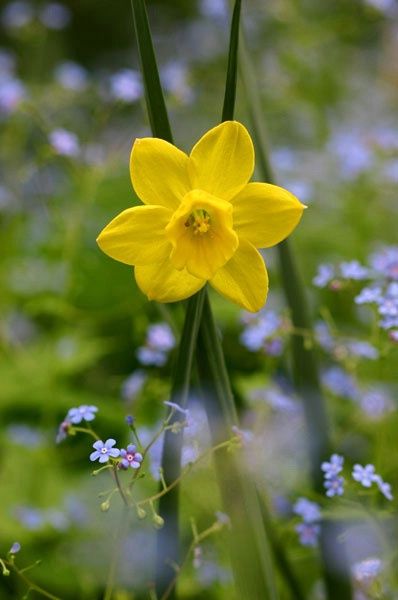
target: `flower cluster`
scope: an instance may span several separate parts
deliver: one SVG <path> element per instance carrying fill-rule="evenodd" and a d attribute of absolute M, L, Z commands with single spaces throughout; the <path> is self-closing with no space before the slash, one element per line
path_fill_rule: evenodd
<path fill-rule="evenodd" d="M 327 287 L 332 290 L 341 290 L 348 281 L 365 281 L 369 283 L 355 296 L 355 302 L 358 306 L 370 304 L 375 306 L 379 317 L 379 326 L 383 329 L 389 331 L 390 340 L 398 341 L 398 246 L 387 246 L 369 256 L 368 266 L 364 266 L 357 261 L 342 262 L 336 266 L 328 263 L 319 265 L 313 283 L 316 287 L 323 288 Z"/>
<path fill-rule="evenodd" d="M 321 468 L 324 473 L 324 487 L 327 489 L 326 494 L 328 497 L 332 497 L 336 495 L 342 495 L 344 491 L 344 478 L 340 474 L 343 468 L 344 462 L 344 458 L 337 454 L 333 454 L 331 457 L 329 462 L 322 462 Z"/>
<path fill-rule="evenodd" d="M 337 454 L 333 454 L 329 461 L 322 463 L 321 468 L 324 473 L 324 485 L 326 489 L 326 495 L 330 497 L 337 495 L 342 495 L 344 492 L 344 478 L 339 474 L 342 472 L 344 464 L 344 457 Z M 393 498 L 390 484 L 384 481 L 380 475 L 376 473 L 375 465 L 371 464 L 364 466 L 359 464 L 355 464 L 352 471 L 352 478 L 366 488 L 371 488 L 374 482 L 381 492 L 388 500 L 392 500 Z"/>
<path fill-rule="evenodd" d="M 379 285 L 371 287 L 364 287 L 355 299 L 356 304 L 360 305 L 365 304 L 373 304 L 376 306 L 378 314 L 380 318 L 379 322 L 379 326 L 383 329 L 387 330 L 398 331 L 398 281 L 389 283 L 383 287 Z"/>
<path fill-rule="evenodd" d="M 375 483 L 385 498 L 391 501 L 393 497 L 391 489 L 391 485 L 383 480 L 381 476 L 376 473 L 375 465 L 369 464 L 363 466 L 359 464 L 355 464 L 353 468 L 352 475 L 353 479 L 358 482 L 364 487 L 369 488 Z"/>
<path fill-rule="evenodd" d="M 381 574 L 384 566 L 381 560 L 376 557 L 370 557 L 356 563 L 352 567 L 352 573 L 355 583 L 359 588 L 365 592 L 370 591 L 370 588 L 375 579 Z M 366 596 L 359 596 L 359 598 L 365 598 L 369 597 L 367 593 Z"/>
<path fill-rule="evenodd" d="M 249 393 L 249 399 L 255 402 L 267 403 L 272 409 L 278 412 L 290 414 L 295 414 L 299 413 L 301 409 L 301 405 L 297 398 L 292 391 L 292 390 L 275 382 L 268 386 L 254 389 Z"/>
<path fill-rule="evenodd" d="M 272 310 L 263 310 L 255 315 L 245 312 L 242 314 L 241 321 L 245 326 L 240 336 L 240 341 L 249 351 L 254 352 L 261 351 L 271 356 L 279 356 L 282 354 L 284 345 L 282 336 L 284 323 L 282 317 Z"/>
<path fill-rule="evenodd" d="M 135 444 L 129 444 L 126 449 L 122 448 L 122 449 L 115 448 L 116 440 L 110 438 L 103 442 L 102 440 L 98 440 L 93 444 L 94 452 L 91 453 L 89 458 L 93 462 L 98 460 L 99 463 L 107 463 L 111 459 L 121 458 L 117 463 L 118 468 L 123 469 L 128 469 L 129 467 L 136 469 L 140 468 L 143 457 L 141 453 L 137 452 Z"/>
<path fill-rule="evenodd" d="M 361 386 L 354 376 L 338 366 L 334 366 L 325 370 L 322 374 L 322 383 L 327 390 L 333 394 L 356 402 L 366 416 L 373 419 L 377 419 L 382 417 L 394 409 L 394 404 L 387 386 L 385 385 L 374 384 L 366 387 Z"/>
<path fill-rule="evenodd" d="M 76 408 L 70 408 L 65 418 L 61 423 L 59 427 L 56 439 L 56 442 L 59 443 L 65 439 L 73 426 L 79 424 L 83 421 L 90 422 L 94 420 L 98 409 L 96 406 L 90 405 L 82 405 Z"/>
<path fill-rule="evenodd" d="M 302 518 L 302 522 L 296 525 L 295 529 L 299 536 L 300 543 L 305 546 L 316 546 L 317 544 L 320 532 L 320 525 L 321 515 L 320 508 L 318 504 L 302 497 L 297 500 L 293 507 L 293 512 Z"/>
<path fill-rule="evenodd" d="M 347 261 L 349 262 L 344 261 L 335 267 L 334 265 L 327 263 L 318 265 L 318 269 L 317 273 L 313 279 L 313 284 L 317 287 L 321 288 L 328 287 L 332 289 L 340 289 L 342 280 L 348 280 L 359 281 L 369 279 L 369 269 L 362 265 L 357 260 Z"/>
<path fill-rule="evenodd" d="M 175 347 L 175 338 L 171 329 L 167 323 L 157 323 L 149 326 L 146 335 L 145 344 L 137 349 L 137 358 L 142 365 L 149 366 L 151 365 L 160 367 L 166 364 L 169 352 Z"/>
<path fill-rule="evenodd" d="M 1 20 L 3 25 L 9 30 L 18 30 L 26 27 L 35 21 L 40 23 L 48 29 L 57 30 L 62 30 L 69 24 L 71 17 L 69 9 L 63 4 L 56 2 L 52 2 L 42 5 L 36 12 L 31 4 L 23 0 L 15 0 L 5 6 L 1 14 Z"/>
<path fill-rule="evenodd" d="M 377 348 L 367 341 L 355 339 L 343 339 L 332 334 L 327 324 L 322 321 L 317 321 L 315 328 L 315 334 L 316 340 L 322 349 L 329 354 L 335 359 L 339 361 L 343 361 L 349 358 L 365 359 L 372 360 L 377 360 L 380 354 Z"/>

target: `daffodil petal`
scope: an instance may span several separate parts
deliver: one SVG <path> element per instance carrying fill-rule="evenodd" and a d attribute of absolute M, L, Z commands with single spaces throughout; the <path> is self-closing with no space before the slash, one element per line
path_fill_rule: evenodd
<path fill-rule="evenodd" d="M 243 125 L 235 121 L 226 121 L 206 133 L 195 145 L 191 153 L 188 167 L 192 189 L 201 189 L 222 199 L 229 200 L 241 190 L 247 183 L 252 175 L 254 168 L 254 149 L 249 133 Z"/>
<path fill-rule="evenodd" d="M 149 300 L 155 300 L 163 303 L 183 300 L 191 296 L 205 285 L 205 280 L 196 278 L 188 273 L 185 269 L 181 271 L 176 270 L 168 258 L 163 263 L 144 266 L 135 266 L 135 273 L 136 282 L 143 293 L 147 296 Z"/>
<path fill-rule="evenodd" d="M 250 183 L 231 201 L 234 208 L 233 216 L 234 228 L 240 237 L 245 238 L 258 248 L 273 246 L 287 237 L 300 221 L 303 211 L 306 207 L 292 194 L 279 186 L 263 183 Z"/>
<path fill-rule="evenodd" d="M 172 215 L 171 211 L 161 206 L 137 206 L 126 210 L 115 217 L 103 230 L 97 238 L 97 242 L 102 251 L 114 259 L 129 265 L 143 265 L 161 262 L 170 255 L 172 247 L 165 235 L 165 229 Z"/>
<path fill-rule="evenodd" d="M 219 293 L 248 311 L 255 312 L 259 311 L 265 303 L 268 290 L 268 277 L 265 265 L 262 257 L 252 244 L 241 238 L 239 247 L 231 259 L 222 267 L 218 270 L 216 274 L 209 282 Z"/>
<path fill-rule="evenodd" d="M 132 149 L 130 160 L 130 170 L 131 180 L 135 191 L 143 203 L 151 205 L 158 205 L 175 210 L 185 194 L 189 191 L 190 187 L 188 172 L 188 156 L 173 145 L 161 139 L 155 138 L 136 139 Z"/>

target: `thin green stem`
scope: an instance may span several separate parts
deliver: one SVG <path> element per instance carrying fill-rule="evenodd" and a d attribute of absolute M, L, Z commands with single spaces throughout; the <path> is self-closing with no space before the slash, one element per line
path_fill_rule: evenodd
<path fill-rule="evenodd" d="M 220 531 L 220 525 L 216 523 L 199 534 L 194 535 L 194 538 L 186 551 L 185 556 L 175 573 L 174 579 L 172 580 L 162 596 L 161 596 L 160 600 L 169 600 L 171 593 L 177 581 L 181 571 L 186 565 L 190 556 L 193 552 L 196 546 L 201 542 L 207 538 L 212 534 Z"/>
<path fill-rule="evenodd" d="M 9 568 L 9 570 L 15 573 L 23 582 L 28 588 L 28 590 L 33 590 L 45 597 L 51 600 L 61 600 L 59 597 L 52 594 L 33 582 L 27 577 L 24 575 L 23 570 L 19 570 L 13 562 L 9 561 L 4 561 L 5 565 Z"/>
<path fill-rule="evenodd" d="M 121 514 L 118 526 L 114 535 L 114 544 L 111 563 L 108 574 L 105 592 L 102 600 L 111 600 L 112 598 L 116 575 L 117 565 L 119 561 L 120 551 L 121 544 L 120 543 L 121 538 L 125 529 L 125 523 L 127 515 L 127 511 L 128 505 L 125 505 Z"/>
<path fill-rule="evenodd" d="M 165 487 L 162 486 L 162 489 L 158 492 L 150 497 L 140 501 L 136 503 L 137 507 L 153 502 L 165 496 L 180 483 L 185 476 L 192 470 L 192 468 L 207 457 L 218 451 L 226 448 L 231 445 L 231 439 L 223 442 L 218 443 L 216 446 L 212 447 L 200 455 L 196 460 L 189 463 L 187 467 L 181 471 L 179 477 L 173 481 Z"/>
<path fill-rule="evenodd" d="M 113 473 L 116 484 L 121 497 L 123 502 L 126 507 L 129 507 L 130 505 L 127 498 L 125 494 L 119 478 L 118 471 L 118 466 L 116 463 L 113 467 Z"/>
<path fill-rule="evenodd" d="M 91 429 L 87 428 L 77 427 L 73 426 L 73 431 L 76 432 L 87 433 L 87 434 L 92 436 L 96 441 L 99 441 L 100 439 L 98 435 L 90 428 Z"/>

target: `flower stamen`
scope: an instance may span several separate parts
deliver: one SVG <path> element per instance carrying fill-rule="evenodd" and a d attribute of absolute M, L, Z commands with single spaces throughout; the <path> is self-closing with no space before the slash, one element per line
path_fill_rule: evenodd
<path fill-rule="evenodd" d="M 203 209 L 195 209 L 189 216 L 185 223 L 185 227 L 192 227 L 192 230 L 195 235 L 200 234 L 204 234 L 208 232 L 211 226 L 211 221 L 209 213 Z"/>

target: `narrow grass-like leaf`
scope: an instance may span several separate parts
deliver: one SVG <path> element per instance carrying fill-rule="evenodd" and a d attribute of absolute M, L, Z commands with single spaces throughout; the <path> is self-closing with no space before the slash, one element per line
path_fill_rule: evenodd
<path fill-rule="evenodd" d="M 140 58 L 142 74 L 144 83 L 146 104 L 152 132 L 155 137 L 161 138 L 172 143 L 173 139 L 158 70 L 145 4 L 145 0 L 131 0 L 137 44 Z"/>
<path fill-rule="evenodd" d="M 290 309 L 293 325 L 296 332 L 306 332 L 305 336 L 301 333 L 295 333 L 292 337 L 293 378 L 297 392 L 302 400 L 307 428 L 307 435 L 313 487 L 319 494 L 324 494 L 322 473 L 320 467 L 321 463 L 330 453 L 329 427 L 324 396 L 321 389 L 317 359 L 312 342 L 313 338 L 312 325 L 304 289 L 290 242 L 286 240 L 277 246 L 282 282 L 287 302 Z M 351 600 L 352 596 L 348 561 L 344 557 L 344 547 L 338 540 L 338 534 L 341 533 L 339 524 L 324 523 L 321 536 L 321 553 L 326 587 L 329 600 L 333 600 L 337 597 L 342 600 Z M 264 179 L 272 184 L 274 180 L 268 154 L 267 139 L 258 91 L 251 63 L 242 38 L 240 48 L 241 70 L 255 141 L 256 155 Z"/>
<path fill-rule="evenodd" d="M 290 242 L 286 240 L 277 246 L 277 250 L 281 266 L 282 283 L 288 305 L 290 309 L 294 327 L 296 331 L 307 332 L 307 339 L 300 333 L 292 335 L 293 376 L 296 388 L 303 401 L 309 437 L 311 467 L 313 483 L 316 491 L 320 493 L 324 493 L 322 473 L 320 469 L 320 462 L 327 457 L 330 448 L 329 437 L 329 429 L 324 398 L 320 386 L 316 356 L 312 344 L 305 343 L 306 339 L 312 340 L 312 327 L 302 282 L 300 278 L 297 265 L 290 248 Z M 268 155 L 267 138 L 258 94 L 252 67 L 242 40 L 241 49 L 241 55 L 242 67 L 241 72 L 254 134 L 256 156 L 263 178 L 270 183 L 275 182 Z"/>
<path fill-rule="evenodd" d="M 222 113 L 222 121 L 233 120 L 234 114 L 236 95 L 238 64 L 238 52 L 240 25 L 241 5 L 241 0 L 236 0 L 234 7 L 231 25 L 227 72 L 225 90 L 224 101 Z"/>

